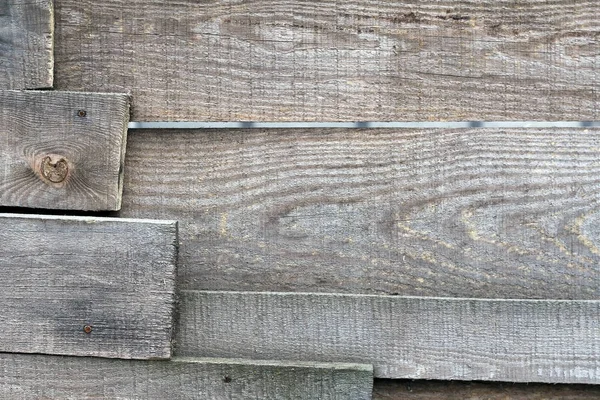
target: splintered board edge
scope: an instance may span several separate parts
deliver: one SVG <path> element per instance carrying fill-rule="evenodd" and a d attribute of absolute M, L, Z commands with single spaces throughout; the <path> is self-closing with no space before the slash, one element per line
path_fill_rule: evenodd
<path fill-rule="evenodd" d="M 5 90 L 0 92 L 0 143 L 5 143 L 0 149 L 0 206 L 71 210 L 102 211 L 120 210 L 123 185 L 124 162 L 130 99 L 127 94 L 42 91 L 21 91 Z"/>
<path fill-rule="evenodd" d="M 182 291 L 181 296 L 180 323 L 174 354 L 178 356 L 225 357 L 235 356 L 252 358 L 372 363 L 376 377 L 385 378 L 571 383 L 600 383 L 600 334 L 600 301 L 502 300 L 296 293 Z"/>
<path fill-rule="evenodd" d="M 173 221 L 162 221 L 83 217 L 73 217 L 0 214 L 0 352 L 35 353 L 133 359 L 170 359 L 174 312 L 177 247 L 177 223 Z"/>

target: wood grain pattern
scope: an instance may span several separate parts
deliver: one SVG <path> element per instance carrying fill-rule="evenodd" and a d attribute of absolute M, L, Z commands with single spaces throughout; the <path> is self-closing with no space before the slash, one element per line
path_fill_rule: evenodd
<path fill-rule="evenodd" d="M 545 384 L 522 384 L 487 382 L 456 382 L 434 381 L 388 380 L 375 380 L 373 400 L 597 400 L 600 396 L 600 385 L 567 385 Z"/>
<path fill-rule="evenodd" d="M 459 380 L 488 380 L 520 382 L 579 383 L 600 383 L 600 301 L 501 300 L 326 294 L 255 292 L 216 292 L 184 291 L 181 295 L 180 325 L 177 333 L 175 354 L 179 356 L 231 357 L 373 363 L 376 378 L 393 378 Z"/>
<path fill-rule="evenodd" d="M 153 359 L 170 357 L 175 284 L 177 224 L 171 221 L 143 221 L 139 220 L 0 214 L 0 352 L 38 353 L 119 358 Z"/>
<path fill-rule="evenodd" d="M 59 89 L 97 91 L 134 91 L 133 120 L 295 121 L 416 120 L 590 120 L 599 119 L 599 93 L 600 36 L 599 3 L 594 0 L 471 0 L 402 0 L 247 1 L 227 0 L 166 2 L 159 0 L 57 0 L 56 85 Z"/>
<path fill-rule="evenodd" d="M 0 354 L 0 396 L 9 399 L 128 399 L 219 400 L 276 399 L 370 400 L 372 391 L 372 368 L 367 365 L 269 362 L 256 362 L 240 360 L 208 359 L 175 359 L 171 361 L 133 361 L 70 357 L 10 354 Z"/>
<path fill-rule="evenodd" d="M 129 140 L 122 217 L 175 219 L 181 222 L 179 285 L 183 289 L 320 292 L 495 298 L 600 299 L 600 130 L 568 129 L 353 130 L 255 130 L 132 131 Z"/>
<path fill-rule="evenodd" d="M 0 91 L 0 141 L 3 145 L 0 149 L 0 205 L 35 208 L 81 210 L 118 210 L 121 205 L 122 180 L 129 111 L 129 97 L 124 94 L 112 94 L 34 91 Z"/>
<path fill-rule="evenodd" d="M 0 89 L 25 89 L 48 88 L 53 86 L 54 49 L 54 13 L 52 0 L 0 0 Z"/>

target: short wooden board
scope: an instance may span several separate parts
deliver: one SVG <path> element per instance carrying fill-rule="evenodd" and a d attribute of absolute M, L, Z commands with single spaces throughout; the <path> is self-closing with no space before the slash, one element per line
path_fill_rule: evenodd
<path fill-rule="evenodd" d="M 121 205 L 123 167 L 129 111 L 129 97 L 124 94 L 110 94 L 38 91 L 0 91 L 0 156 L 0 205 L 35 208 L 81 210 L 119 210 Z"/>
<path fill-rule="evenodd" d="M 600 383 L 600 301 L 499 300 L 352 295 L 242 292 L 210 292 L 184 291 L 182 295 L 179 333 L 175 352 L 177 356 L 230 357 L 372 363 L 376 377 L 391 378 L 569 383 Z"/>
<path fill-rule="evenodd" d="M 333 400 L 371 400 L 373 376 L 372 366 L 351 364 L 289 363 L 278 361 L 267 361 L 259 362 L 225 359 L 175 359 L 171 361 L 134 361 L 52 356 L 5 354 L 0 354 L 0 394 L 1 398 L 94 399 L 106 398 L 162 400 L 169 399 L 228 400 L 269 399 L 302 400 L 310 399 Z"/>
<path fill-rule="evenodd" d="M 34 89 L 49 88 L 53 86 L 54 51 L 54 19 L 53 0 L 0 0 L 0 89 Z M 0 100 L 0 104 L 5 104 Z"/>
<path fill-rule="evenodd" d="M 175 284 L 177 241 L 177 223 L 172 221 L 162 221 L 0 214 L 0 352 L 38 353 L 118 358 L 159 359 L 170 357 Z"/>

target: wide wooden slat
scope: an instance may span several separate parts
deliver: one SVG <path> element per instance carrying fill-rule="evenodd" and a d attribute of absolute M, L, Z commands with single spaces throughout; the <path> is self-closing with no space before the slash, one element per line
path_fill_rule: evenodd
<path fill-rule="evenodd" d="M 54 56 L 53 52 L 54 38 L 54 23 L 53 0 L 0 0 L 0 89 L 31 89 L 52 87 L 53 81 Z"/>
<path fill-rule="evenodd" d="M 122 180 L 129 109 L 129 97 L 124 94 L 112 94 L 34 91 L 0 91 L 0 201 L 0 205 L 36 208 L 82 210 L 118 210 L 121 205 Z"/>
<path fill-rule="evenodd" d="M 132 361 L 53 356 L 0 354 L 0 397 L 14 399 L 36 398 L 51 399 L 188 399 L 210 400 L 225 399 L 277 399 L 370 400 L 372 389 L 372 368 L 368 365 L 270 362 L 256 362 L 240 360 L 212 359 L 175 359 L 171 361 Z"/>
<path fill-rule="evenodd" d="M 459 380 L 488 380 L 522 382 L 579 383 L 600 383 L 600 301 L 500 300 L 321 294 L 186 291 L 181 294 L 181 313 L 175 354 L 179 356 L 232 357 L 373 363 L 375 377 L 392 378 Z"/>
<path fill-rule="evenodd" d="M 81 217 L 60 217 L 7 214 L 0 214 L 0 352 L 38 353 L 119 358 L 153 359 L 170 357 L 174 301 L 177 240 L 177 223 L 170 221 L 151 221 Z"/>
<path fill-rule="evenodd" d="M 122 217 L 179 219 L 182 227 L 178 281 L 181 289 L 322 292 L 497 298 L 600 299 L 600 129 L 558 129 L 366 130 L 260 130 L 132 131 L 129 138 Z"/>
<path fill-rule="evenodd" d="M 600 3 L 595 0 L 479 0 L 469 1 L 443 0 L 322 0 L 184 1 L 140 0 L 56 0 L 57 30 L 56 53 L 56 86 L 61 89 L 96 91 L 134 91 L 134 120 L 253 120 L 302 121 L 345 120 L 598 120 L 600 47 Z"/>

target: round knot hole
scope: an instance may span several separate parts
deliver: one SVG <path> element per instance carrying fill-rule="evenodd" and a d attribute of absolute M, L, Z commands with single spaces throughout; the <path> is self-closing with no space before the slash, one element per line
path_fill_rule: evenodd
<path fill-rule="evenodd" d="M 44 178 L 53 183 L 60 183 L 64 181 L 68 176 L 69 168 L 67 160 L 61 157 L 55 157 L 47 156 L 42 160 L 41 167 L 41 173 Z"/>

